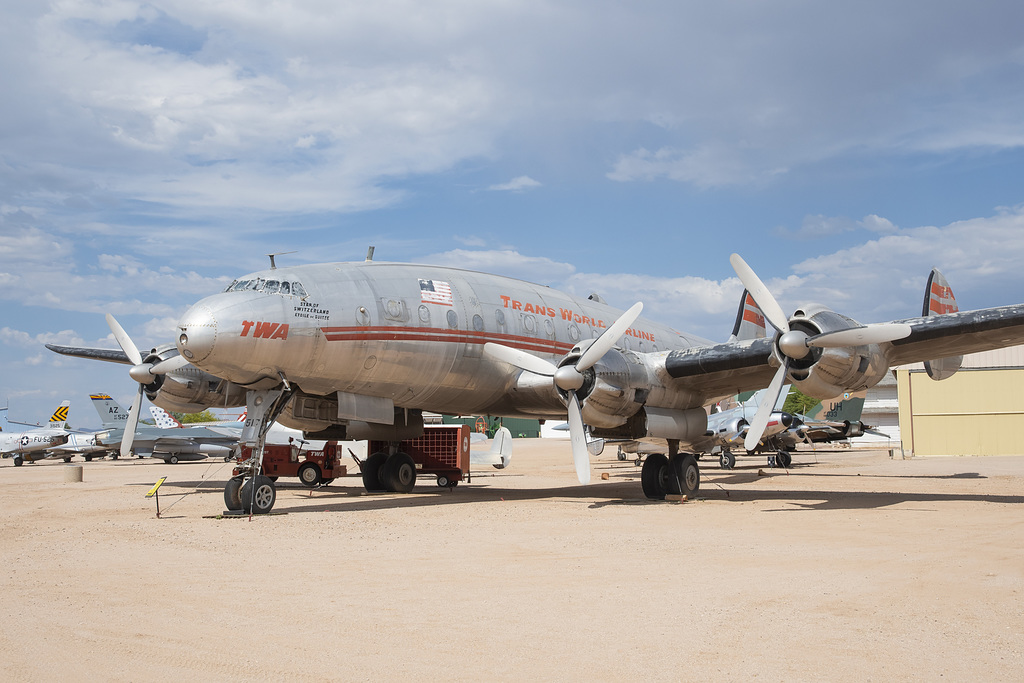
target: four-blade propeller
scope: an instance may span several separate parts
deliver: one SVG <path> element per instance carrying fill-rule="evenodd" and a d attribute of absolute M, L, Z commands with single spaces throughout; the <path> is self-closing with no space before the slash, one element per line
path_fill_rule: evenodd
<path fill-rule="evenodd" d="M 128 371 L 130 375 L 138 384 L 138 390 L 131 406 L 121 443 L 120 455 L 127 458 L 130 454 L 138 422 L 145 386 L 153 382 L 157 376 L 171 372 L 187 365 L 189 360 L 180 355 L 155 363 L 144 363 L 140 352 L 129 336 L 112 315 L 106 314 L 107 323 L 119 345 L 134 366 Z"/>
<path fill-rule="evenodd" d="M 625 312 L 586 349 L 576 362 L 558 366 L 546 360 L 521 350 L 490 342 L 485 344 L 484 351 L 493 357 L 514 366 L 541 376 L 552 377 L 554 385 L 566 394 L 570 438 L 574 462 L 579 481 L 586 485 L 590 480 L 590 465 L 581 407 L 576 393 L 585 383 L 585 372 L 596 364 L 618 341 L 639 316 L 644 305 L 638 302 Z"/>
<path fill-rule="evenodd" d="M 823 333 L 812 336 L 801 330 L 791 329 L 787 318 L 770 291 L 740 256 L 734 253 L 730 258 L 730 262 L 742 283 L 761 309 L 767 319 L 778 332 L 776 346 L 783 361 L 772 380 L 750 425 L 743 445 L 749 452 L 757 448 L 778 398 L 792 362 L 806 357 L 812 348 L 831 348 L 883 343 L 904 338 L 912 332 L 910 325 L 889 323 L 870 325 Z"/>

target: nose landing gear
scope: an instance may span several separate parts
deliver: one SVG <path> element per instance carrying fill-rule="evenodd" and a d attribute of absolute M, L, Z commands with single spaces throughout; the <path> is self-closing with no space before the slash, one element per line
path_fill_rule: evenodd
<path fill-rule="evenodd" d="M 282 412 L 296 390 L 285 382 L 277 388 L 268 390 L 251 390 L 247 392 L 247 418 L 242 431 L 241 442 L 253 448 L 254 456 L 240 463 L 241 474 L 229 480 L 224 491 L 225 504 L 229 511 L 241 511 L 251 514 L 268 514 L 276 501 L 276 489 L 272 479 L 262 474 L 262 464 L 266 435 L 270 426 Z"/>

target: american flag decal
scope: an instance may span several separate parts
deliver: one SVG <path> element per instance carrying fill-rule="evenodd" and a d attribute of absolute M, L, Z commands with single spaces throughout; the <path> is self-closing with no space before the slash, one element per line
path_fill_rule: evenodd
<path fill-rule="evenodd" d="M 452 293 L 450 285 L 446 282 L 420 279 L 419 282 L 421 293 L 421 301 L 427 303 L 431 303 L 449 306 L 453 305 Z"/>

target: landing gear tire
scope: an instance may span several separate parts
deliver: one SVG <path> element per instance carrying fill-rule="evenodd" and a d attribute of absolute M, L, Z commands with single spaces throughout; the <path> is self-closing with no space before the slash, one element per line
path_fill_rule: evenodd
<path fill-rule="evenodd" d="M 777 453 L 776 460 L 777 464 L 782 468 L 789 469 L 792 463 L 792 457 L 790 453 L 786 451 L 780 451 Z"/>
<path fill-rule="evenodd" d="M 641 467 L 643 463 L 642 457 L 637 457 L 635 461 L 634 460 L 634 465 L 638 467 Z"/>
<path fill-rule="evenodd" d="M 651 454 L 644 460 L 641 476 L 642 489 L 646 497 L 653 500 L 663 500 L 667 492 L 666 486 L 669 472 L 669 460 L 664 454 Z"/>
<path fill-rule="evenodd" d="M 65 457 L 67 458 L 63 458 L 63 462 L 66 463 L 70 463 L 72 459 L 71 457 Z"/>
<path fill-rule="evenodd" d="M 730 452 L 722 452 L 720 456 L 720 465 L 722 469 L 730 470 L 734 468 L 736 461 L 735 455 Z"/>
<path fill-rule="evenodd" d="M 620 461 L 625 461 L 626 459 L 626 453 L 621 450 L 621 447 L 617 452 L 617 459 Z"/>
<path fill-rule="evenodd" d="M 226 509 L 230 511 L 237 511 L 242 510 L 242 504 L 240 496 L 240 492 L 243 482 L 243 476 L 235 476 L 228 480 L 224 490 L 224 500 Z"/>
<path fill-rule="evenodd" d="M 19 467 L 23 465 L 24 461 L 23 457 L 21 456 L 15 456 L 14 459 L 14 466 Z"/>
<path fill-rule="evenodd" d="M 700 476 L 698 463 L 692 454 L 678 453 L 671 460 L 667 485 L 668 493 L 683 495 L 690 497 L 699 490 Z"/>
<path fill-rule="evenodd" d="M 178 464 L 179 460 L 177 456 L 176 455 L 172 455 L 167 461 L 171 464 Z"/>
<path fill-rule="evenodd" d="M 93 458 L 94 457 L 90 455 L 86 455 L 84 456 L 83 456 L 86 462 L 91 462 Z"/>
<path fill-rule="evenodd" d="M 415 463 L 410 455 L 402 452 L 397 452 L 389 457 L 382 478 L 388 486 L 389 490 L 400 493 L 408 493 L 413 490 L 416 479 L 416 472 Z"/>
<path fill-rule="evenodd" d="M 367 491 L 380 491 L 386 488 L 380 477 L 382 465 L 386 462 L 388 457 L 386 453 L 378 452 L 372 454 L 362 463 L 361 470 L 362 479 L 364 487 Z"/>
<path fill-rule="evenodd" d="M 317 464 L 310 462 L 302 464 L 298 470 L 298 477 L 301 483 L 309 488 L 313 488 L 322 483 L 323 479 L 321 470 Z"/>
<path fill-rule="evenodd" d="M 254 514 L 266 514 L 271 511 L 276 500 L 276 488 L 270 478 L 262 475 L 258 475 L 246 481 L 240 489 L 240 498 L 243 512 Z"/>

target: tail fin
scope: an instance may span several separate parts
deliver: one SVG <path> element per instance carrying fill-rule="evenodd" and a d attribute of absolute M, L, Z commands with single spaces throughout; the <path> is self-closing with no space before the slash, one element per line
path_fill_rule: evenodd
<path fill-rule="evenodd" d="M 922 316 L 933 316 L 956 312 L 959 310 L 955 298 L 949 285 L 945 278 L 936 267 L 931 271 L 926 286 Z M 955 356 L 929 361 L 924 361 L 924 367 L 929 377 L 934 380 L 942 380 L 950 377 L 960 369 L 963 356 Z"/>
<path fill-rule="evenodd" d="M 840 422 L 844 421 L 852 423 L 859 422 L 861 418 L 866 396 L 866 391 L 852 393 L 848 392 L 837 398 L 822 401 L 805 411 L 804 416 L 813 420 Z"/>
<path fill-rule="evenodd" d="M 471 464 L 484 465 L 489 464 L 498 469 L 503 469 L 509 465 L 511 461 L 512 447 L 512 439 L 510 431 L 504 427 L 500 427 L 495 433 L 492 442 L 491 448 L 487 453 L 471 452 Z"/>
<path fill-rule="evenodd" d="M 762 312 L 747 290 L 743 289 L 737 315 L 730 341 L 746 340 L 763 338 L 766 336 L 765 319 Z"/>
<path fill-rule="evenodd" d="M 66 400 L 63 401 L 50 418 L 49 423 L 50 428 L 59 429 L 64 429 L 66 426 L 69 411 L 70 401 Z"/>
<path fill-rule="evenodd" d="M 127 422 L 129 416 L 128 411 L 124 410 L 116 401 L 106 394 L 95 394 L 90 397 L 104 427 L 108 428 L 115 427 L 124 427 Z"/>
<path fill-rule="evenodd" d="M 155 421 L 156 426 L 162 428 L 179 428 L 183 427 L 182 423 L 176 419 L 162 408 L 155 406 L 150 406 L 150 411 Z"/>

